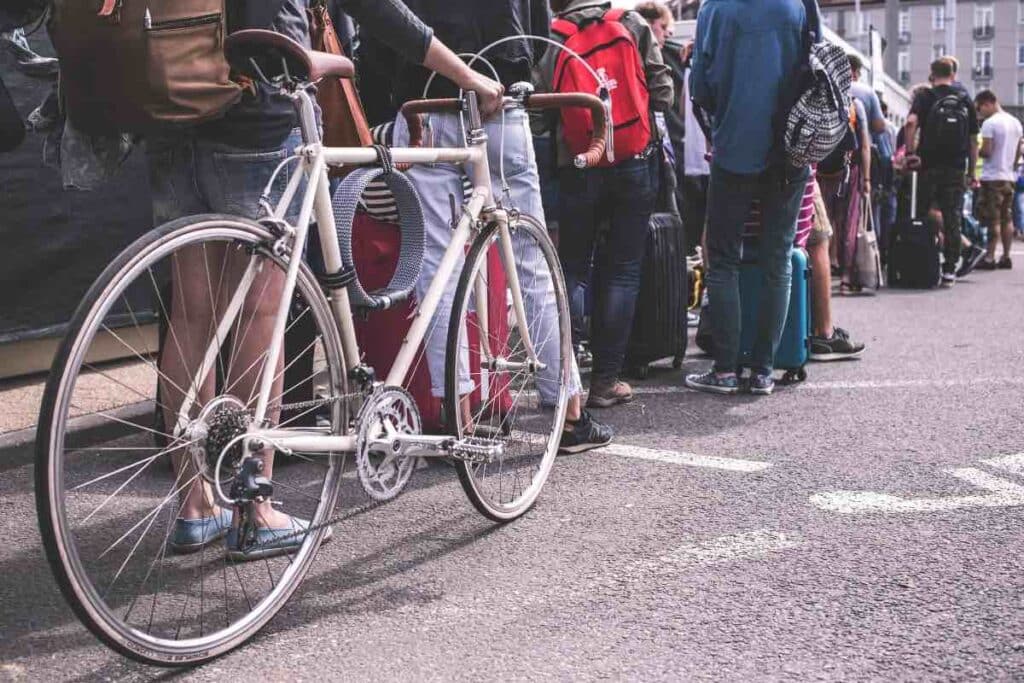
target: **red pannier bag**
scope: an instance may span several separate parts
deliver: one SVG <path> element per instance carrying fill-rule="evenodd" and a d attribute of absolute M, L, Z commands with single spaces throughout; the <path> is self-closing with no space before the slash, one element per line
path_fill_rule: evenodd
<path fill-rule="evenodd" d="M 397 267 L 401 240 L 399 226 L 378 220 L 360 210 L 353 221 L 352 241 L 353 257 L 360 282 L 367 291 L 386 287 Z M 408 300 L 383 311 L 371 311 L 365 316 L 356 313 L 355 332 L 364 363 L 373 368 L 378 380 L 383 381 L 389 372 L 410 327 L 416 304 Z M 493 247 L 488 255 L 489 283 L 488 310 L 489 340 L 492 353 L 504 355 L 507 350 L 509 334 L 506 280 L 497 249 Z M 510 410 L 512 404 L 507 373 L 488 373 L 484 380 L 480 360 L 478 326 L 472 325 L 469 331 L 471 377 L 475 386 L 471 399 L 473 408 L 477 409 L 487 399 L 496 396 L 493 407 L 502 412 Z M 420 411 L 425 432 L 445 432 L 445 417 L 441 400 L 432 395 L 430 376 L 426 357 L 421 350 L 416 355 L 410 375 L 402 385 L 413 395 Z M 469 311 L 470 320 L 475 319 L 475 312 Z"/>

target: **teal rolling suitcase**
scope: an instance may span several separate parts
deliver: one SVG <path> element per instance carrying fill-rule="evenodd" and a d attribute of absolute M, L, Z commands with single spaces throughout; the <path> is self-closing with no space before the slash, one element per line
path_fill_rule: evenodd
<path fill-rule="evenodd" d="M 775 356 L 775 369 L 785 371 L 783 382 L 797 382 L 806 380 L 805 366 L 809 358 L 811 323 L 809 292 L 810 271 L 805 252 L 799 248 L 794 248 L 792 254 L 792 286 L 787 318 L 780 343 Z M 740 364 L 749 368 L 759 310 L 760 295 L 764 278 L 763 271 L 757 261 L 749 262 L 745 259 L 741 264 L 739 277 L 742 314 L 742 327 L 740 348 L 741 356 Z"/>

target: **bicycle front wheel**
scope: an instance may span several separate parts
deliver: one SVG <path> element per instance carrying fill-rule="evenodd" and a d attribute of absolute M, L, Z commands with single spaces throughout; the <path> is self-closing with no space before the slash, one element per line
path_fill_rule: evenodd
<path fill-rule="evenodd" d="M 212 214 L 182 219 L 153 230 L 128 247 L 100 276 L 77 309 L 52 369 L 43 400 L 37 436 L 36 497 L 43 542 L 59 586 L 81 621 L 106 644 L 128 657 L 159 665 L 197 664 L 222 654 L 250 638 L 282 607 L 308 571 L 326 531 L 315 526 L 327 520 L 337 499 L 342 464 L 336 455 L 296 453 L 284 463 L 262 454 L 275 499 L 285 512 L 313 526 L 296 525 L 292 544 L 249 562 L 227 547 L 235 511 L 221 506 L 211 487 L 216 466 L 228 480 L 241 457 L 241 446 L 229 447 L 251 424 L 261 374 L 275 373 L 267 419 L 278 428 L 341 434 L 347 422 L 346 377 L 337 332 L 326 301 L 312 273 L 301 265 L 285 334 L 306 330 L 301 345 L 287 344 L 276 369 L 266 363 L 288 262 L 270 249 L 275 238 L 255 221 Z M 301 410 L 286 413 L 282 404 L 295 395 L 305 397 Z"/>
<path fill-rule="evenodd" d="M 497 522 L 509 522 L 529 510 L 541 492 L 557 454 L 571 385 L 571 329 L 565 285 L 557 254 L 544 226 L 525 214 L 509 227 L 510 244 L 503 246 L 499 226 L 489 225 L 474 241 L 461 274 L 450 319 L 446 368 L 446 396 L 460 398 L 446 401 L 448 423 L 468 447 L 456 462 L 459 479 L 469 499 L 483 515 Z M 520 329 L 513 280 L 518 279 L 527 330 Z M 510 251 L 503 259 L 503 247 Z"/>

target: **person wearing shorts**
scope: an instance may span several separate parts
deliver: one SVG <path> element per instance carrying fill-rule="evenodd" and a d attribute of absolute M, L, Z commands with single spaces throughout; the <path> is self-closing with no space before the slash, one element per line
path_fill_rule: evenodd
<path fill-rule="evenodd" d="M 989 230 L 989 241 L 985 260 L 977 267 L 981 270 L 1008 269 L 1012 267 L 1010 255 L 1013 237 L 1013 209 L 1016 175 L 1015 170 L 1020 160 L 1023 131 L 1020 122 L 1002 109 L 996 96 L 991 90 L 983 90 L 976 95 L 975 102 L 979 116 L 984 121 L 981 127 L 982 141 L 980 152 L 983 161 L 978 209 L 978 217 Z M 997 246 L 1001 241 L 1003 249 L 1002 259 L 995 260 Z"/>

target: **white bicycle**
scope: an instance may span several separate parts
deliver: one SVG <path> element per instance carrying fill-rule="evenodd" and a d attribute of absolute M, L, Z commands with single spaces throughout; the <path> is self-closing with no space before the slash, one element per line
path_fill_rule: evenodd
<path fill-rule="evenodd" d="M 324 77 L 352 77 L 353 66 L 346 59 L 309 51 L 271 31 L 242 31 L 227 38 L 225 49 L 235 69 L 275 84 L 296 103 L 304 142 L 290 161 L 304 171 L 274 184 L 281 197 L 259 222 L 231 215 L 199 215 L 157 227 L 124 250 L 96 280 L 79 307 L 53 365 L 41 410 L 37 439 L 36 485 L 38 514 L 47 555 L 63 593 L 82 622 L 107 645 L 130 658 L 161 665 L 195 664 L 216 657 L 246 641 L 271 619 L 295 591 L 334 524 L 367 508 L 335 509 L 350 455 L 359 481 L 376 502 L 391 499 L 408 483 L 418 458 L 451 458 L 467 495 L 480 512 L 498 523 L 516 519 L 533 505 L 552 467 L 564 423 L 572 356 L 566 293 L 556 253 L 542 224 L 501 205 L 492 194 L 484 131 L 474 97 L 411 102 L 403 109 L 413 143 L 406 149 L 322 147 L 309 85 Z M 435 278 L 421 301 L 398 356 L 382 383 L 361 361 L 350 293 L 359 292 L 365 307 L 384 308 L 408 295 L 407 289 L 363 293 L 336 225 L 327 168 L 437 162 L 463 164 L 473 184 Z M 442 294 L 459 263 L 463 263 L 448 331 L 446 382 L 446 400 L 447 434 L 423 435 L 418 407 L 405 387 Z M 596 123 L 593 144 L 576 164 L 593 166 L 605 152 L 605 109 L 592 95 L 530 95 L 526 90 L 505 100 L 506 107 L 589 107 Z M 170 542 L 183 500 L 199 491 L 224 541 L 177 548 Z M 469 121 L 465 148 L 419 148 L 422 113 L 458 111 Z M 545 279 L 557 321 L 544 338 L 534 338 L 520 289 L 524 272 Z M 257 531 L 272 502 L 303 521 L 285 538 L 267 543 Z M 325 271 L 316 276 L 303 259 L 310 225 L 317 233 Z M 285 335 L 300 325 L 312 329 L 308 346 L 285 350 Z M 495 341 L 487 323 L 494 314 L 509 318 L 509 338 Z M 497 269 L 504 283 L 498 311 L 493 304 Z M 297 223 L 284 220 L 294 201 L 299 203 Z M 474 402 L 463 391 L 468 375 L 474 383 Z M 558 385 L 539 391 L 541 374 Z M 282 379 L 306 368 L 290 387 Z M 308 399 L 288 405 L 298 388 Z"/>

